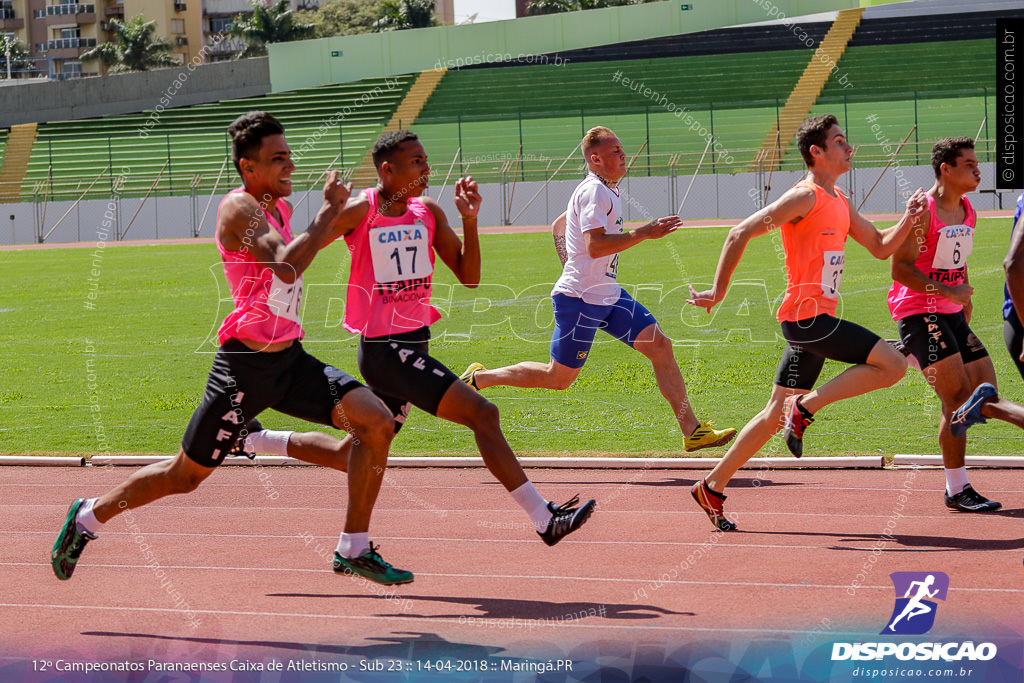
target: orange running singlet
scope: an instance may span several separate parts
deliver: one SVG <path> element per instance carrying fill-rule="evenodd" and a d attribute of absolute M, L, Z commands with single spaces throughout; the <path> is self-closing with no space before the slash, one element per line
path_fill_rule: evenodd
<path fill-rule="evenodd" d="M 782 225 L 780 229 L 785 256 L 787 287 L 783 301 L 777 313 L 778 321 L 796 322 L 824 314 L 832 315 L 836 312 L 845 256 L 845 244 L 848 236 L 850 220 L 849 208 L 846 198 L 837 188 L 834 196 L 810 180 L 802 180 L 795 187 L 809 187 L 815 192 L 815 205 L 806 217 L 796 223 L 789 222 Z"/>

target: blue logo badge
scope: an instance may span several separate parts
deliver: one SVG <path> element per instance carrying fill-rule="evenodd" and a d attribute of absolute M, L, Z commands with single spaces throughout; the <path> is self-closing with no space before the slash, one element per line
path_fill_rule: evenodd
<path fill-rule="evenodd" d="M 920 635 L 928 632 L 933 626 L 937 609 L 937 600 L 945 601 L 949 585 L 949 578 L 944 572 L 895 572 L 889 575 L 894 585 L 896 597 L 894 609 L 887 625 L 880 634 L 887 635 Z"/>

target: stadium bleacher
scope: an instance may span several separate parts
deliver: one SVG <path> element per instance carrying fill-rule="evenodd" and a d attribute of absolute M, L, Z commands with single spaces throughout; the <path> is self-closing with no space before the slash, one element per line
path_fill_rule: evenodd
<path fill-rule="evenodd" d="M 30 198 L 40 193 L 49 181 L 52 194 L 83 192 L 94 178 L 112 165 L 114 175 L 126 178 L 122 191 L 127 197 L 148 191 L 163 168 L 163 175 L 155 191 L 160 194 L 187 194 L 195 181 L 199 191 L 211 191 L 229 150 L 226 128 L 240 113 L 256 108 L 273 112 L 285 124 L 296 161 L 318 173 L 344 149 L 343 164 L 358 164 L 408 90 L 415 76 L 401 76 L 390 79 L 368 79 L 359 82 L 165 110 L 158 114 L 154 112 L 42 124 L 23 186 L 22 197 Z M 96 186 L 108 191 L 112 182 L 106 178 Z M 234 174 L 230 166 L 225 173 Z M 227 182 L 235 181 L 229 174 Z"/>

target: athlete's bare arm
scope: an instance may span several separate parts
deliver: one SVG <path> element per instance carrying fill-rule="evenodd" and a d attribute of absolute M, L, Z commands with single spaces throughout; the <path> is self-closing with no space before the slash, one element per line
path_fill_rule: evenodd
<path fill-rule="evenodd" d="M 217 227 L 218 238 L 227 250 L 237 251 L 247 249 L 258 262 L 265 263 L 282 282 L 291 283 L 301 276 L 321 247 L 325 236 L 329 232 L 331 224 L 350 195 L 352 185 L 341 183 L 337 171 L 330 171 L 323 190 L 324 202 L 308 229 L 287 244 L 279 233 L 271 227 L 267 220 L 265 210 L 253 195 L 243 192 L 231 194 L 220 210 Z M 278 202 L 287 202 L 283 197 Z"/>
<path fill-rule="evenodd" d="M 455 186 L 455 203 L 462 217 L 463 231 L 462 241 L 450 226 L 444 212 L 432 198 L 423 197 L 424 204 L 431 210 L 435 218 L 434 248 L 436 252 L 464 286 L 474 288 L 479 285 L 481 274 L 481 259 L 477 226 L 477 218 L 480 208 L 481 199 L 476 181 L 470 177 L 458 179 Z"/>
<path fill-rule="evenodd" d="M 1010 246 L 1003 263 L 1006 277 L 1006 284 L 1015 310 L 1019 311 L 1018 316 L 1024 315 L 1024 213 L 1012 230 Z M 1024 351 L 1020 358 L 1024 361 Z"/>
<path fill-rule="evenodd" d="M 568 259 L 565 236 L 566 218 L 566 213 L 562 212 L 555 220 L 552 224 L 552 234 L 556 252 L 559 258 L 561 263 L 564 267 Z"/>
<path fill-rule="evenodd" d="M 927 210 L 927 202 L 923 188 L 918 188 L 908 200 L 904 214 L 896 225 L 884 230 L 879 230 L 856 210 L 853 203 L 849 203 L 850 213 L 850 236 L 869 251 L 874 256 L 879 259 L 887 259 L 902 245 L 914 224 L 915 220 L 923 211 Z"/>
<path fill-rule="evenodd" d="M 361 192 L 357 197 L 348 199 L 343 208 L 339 210 L 331 224 L 330 228 L 323 240 L 322 247 L 326 246 L 335 240 L 349 234 L 356 229 L 366 216 L 369 210 L 369 202 Z"/>
<path fill-rule="evenodd" d="M 677 229 L 683 223 L 679 217 L 674 215 L 656 219 L 634 230 L 617 234 L 608 234 L 603 227 L 586 230 L 583 234 L 589 257 L 596 258 L 611 255 L 625 250 L 647 239 L 655 239 L 663 237 Z"/>
<path fill-rule="evenodd" d="M 747 244 L 750 240 L 766 233 L 788 222 L 794 222 L 805 216 L 813 209 L 815 202 L 815 194 L 812 189 L 804 187 L 795 187 L 786 192 L 778 200 L 758 211 L 732 228 L 729 232 L 722 250 L 711 289 L 699 292 L 690 284 L 690 296 L 687 303 L 704 308 L 710 313 L 711 308 L 724 299 L 731 277 L 741 258 Z"/>
<path fill-rule="evenodd" d="M 944 297 L 956 304 L 966 307 L 970 305 L 973 289 L 967 282 L 953 286 L 935 281 L 915 264 L 920 252 L 920 245 L 924 244 L 930 220 L 930 211 L 926 210 L 917 215 L 910 230 L 893 255 L 891 263 L 891 274 L 894 280 L 914 291 Z"/>
<path fill-rule="evenodd" d="M 973 312 L 973 298 L 969 297 L 966 302 L 962 304 L 966 322 L 970 324 Z M 969 288 L 973 295 L 973 288 L 970 284 L 969 279 L 969 271 L 967 266 L 965 266 L 964 273 L 964 280 L 963 285 Z"/>

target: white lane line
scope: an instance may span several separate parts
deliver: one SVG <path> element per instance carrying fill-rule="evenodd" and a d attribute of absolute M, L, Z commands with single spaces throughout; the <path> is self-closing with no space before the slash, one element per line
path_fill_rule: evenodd
<path fill-rule="evenodd" d="M 646 578 L 558 576 L 540 575 L 461 574 L 416 572 L 416 576 L 421 577 L 520 580 L 620 583 L 651 583 L 652 579 Z M 850 585 L 724 581 L 676 580 L 663 580 L 654 578 L 660 584 L 690 585 L 701 586 L 738 586 L 775 589 L 808 588 L 828 590 L 846 589 Z M 295 569 L 264 567 L 212 566 L 169 566 L 161 565 L 161 569 L 174 570 L 245 572 L 294 572 L 323 574 L 330 570 L 322 569 Z M 956 590 L 961 591 L 1005 594 L 1010 593 L 1024 593 L 1024 588 L 979 588 L 958 586 Z M 89 568 L 128 569 L 136 570 L 153 569 L 147 565 L 101 564 L 90 564 Z M 871 589 L 892 591 L 892 584 L 874 586 L 860 585 L 857 589 Z M 40 567 L 35 563 L 0 563 L 0 566 Z"/>

